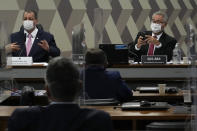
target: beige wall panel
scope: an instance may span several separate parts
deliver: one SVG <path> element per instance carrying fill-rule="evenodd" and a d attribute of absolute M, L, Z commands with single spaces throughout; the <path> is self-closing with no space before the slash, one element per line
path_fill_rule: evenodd
<path fill-rule="evenodd" d="M 132 17 L 130 17 L 127 23 L 127 26 L 129 31 L 131 35 L 133 40 L 135 40 L 135 38 L 139 30 L 138 30 L 136 25 Z"/>
<path fill-rule="evenodd" d="M 94 30 L 88 18 L 87 13 L 85 13 L 84 18 L 82 20 L 83 24 L 84 22 L 85 34 L 86 37 L 85 40 L 88 48 L 94 48 L 95 46 L 95 45 L 94 41 L 95 43 L 94 38 Z"/>
<path fill-rule="evenodd" d="M 0 11 L 3 10 L 19 10 L 19 6 L 18 5 L 17 0 L 0 0 Z"/>
<path fill-rule="evenodd" d="M 36 0 L 37 2 L 37 6 L 38 4 L 39 9 L 49 10 L 52 9 L 56 9 L 56 7 L 54 1 L 55 0 Z"/>
<path fill-rule="evenodd" d="M 56 12 L 54 16 L 54 18 L 51 24 L 50 29 L 49 31 L 53 34 L 54 34 L 55 39 L 58 46 L 61 50 L 63 52 L 67 51 L 71 51 L 72 47 L 71 46 L 71 42 L 68 37 L 68 35 L 61 20 L 58 12 Z"/>
<path fill-rule="evenodd" d="M 109 18 L 105 26 L 107 32 L 110 39 L 112 43 L 123 43 L 120 36 L 115 24 L 113 21 L 112 17 L 109 17 Z"/>

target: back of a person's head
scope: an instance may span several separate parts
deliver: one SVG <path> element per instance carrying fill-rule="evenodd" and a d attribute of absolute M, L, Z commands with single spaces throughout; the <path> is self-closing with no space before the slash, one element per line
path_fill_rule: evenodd
<path fill-rule="evenodd" d="M 107 63 L 107 58 L 104 51 L 100 49 L 90 49 L 86 52 L 85 59 L 86 65 L 107 65 L 108 61 Z"/>
<path fill-rule="evenodd" d="M 34 88 L 30 86 L 24 86 L 21 93 L 20 101 L 20 105 L 27 106 L 27 105 L 32 106 L 34 103 L 34 96 L 35 98 L 34 92 Z"/>
<path fill-rule="evenodd" d="M 49 90 L 52 97 L 58 100 L 63 101 L 72 101 L 75 99 L 79 92 L 80 88 L 79 72 L 77 68 L 72 62 L 71 60 L 63 57 L 55 57 L 57 58 L 53 58 L 49 63 L 46 73 L 46 79 Z"/>

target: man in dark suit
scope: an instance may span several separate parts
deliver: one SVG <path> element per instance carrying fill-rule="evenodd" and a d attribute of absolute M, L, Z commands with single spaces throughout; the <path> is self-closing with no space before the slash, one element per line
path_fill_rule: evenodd
<path fill-rule="evenodd" d="M 134 56 L 136 61 L 140 61 L 141 57 L 141 55 L 165 55 L 167 56 L 167 60 L 169 61 L 172 59 L 173 51 L 177 42 L 174 38 L 168 35 L 164 32 L 164 28 L 166 27 L 167 23 L 167 15 L 163 12 L 157 11 L 159 12 L 155 12 L 152 16 L 151 29 L 152 31 L 139 32 L 135 40 L 135 42 L 131 43 L 130 50 L 131 50 L 131 54 L 135 54 Z"/>
<path fill-rule="evenodd" d="M 26 108 L 19 108 L 15 110 L 9 120 L 8 125 L 8 131 L 112 131 L 112 125 L 111 120 L 109 114 L 102 111 L 97 110 L 93 109 L 80 108 L 77 103 L 77 98 L 79 94 L 81 86 L 81 81 L 79 78 L 79 72 L 75 65 L 68 59 L 61 57 L 56 57 L 50 61 L 47 69 L 46 76 L 46 87 L 48 96 L 51 101 L 50 105 L 43 107 L 38 106 Z"/>
<path fill-rule="evenodd" d="M 13 33 L 11 34 L 10 39 L 11 43 L 9 46 L 12 52 L 12 56 L 28 56 L 33 57 L 33 62 L 48 62 L 50 56 L 51 57 L 55 57 L 60 55 L 60 51 L 58 47 L 56 45 L 53 35 L 41 29 L 36 27 L 36 26 L 38 23 L 37 16 L 37 12 L 36 12 L 32 10 L 28 10 L 24 12 L 23 19 L 23 26 L 20 30 L 19 32 Z"/>
<path fill-rule="evenodd" d="M 104 68 L 107 64 L 107 58 L 103 50 L 99 49 L 91 49 L 86 52 L 85 59 L 86 65 L 85 72 L 85 74 L 83 70 L 81 74 L 81 79 L 85 81 L 84 86 L 87 97 L 93 99 L 104 99 L 113 98 L 122 102 L 124 101 L 128 101 L 132 96 L 132 92 L 128 87 L 127 85 L 122 79 L 119 72 L 117 71 L 108 71 Z"/>

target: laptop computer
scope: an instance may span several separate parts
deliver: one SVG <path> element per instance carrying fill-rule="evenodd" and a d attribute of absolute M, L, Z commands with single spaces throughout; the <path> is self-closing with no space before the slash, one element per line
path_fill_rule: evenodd
<path fill-rule="evenodd" d="M 126 44 L 99 44 L 99 48 L 103 50 L 105 53 L 107 57 L 109 65 L 118 64 L 128 64 L 128 45 Z"/>
<path fill-rule="evenodd" d="M 140 103 L 142 102 L 126 102 L 128 103 L 123 103 L 121 107 L 122 110 L 166 110 L 170 108 L 170 105 L 166 102 L 148 102 L 151 104 L 144 106 Z"/>

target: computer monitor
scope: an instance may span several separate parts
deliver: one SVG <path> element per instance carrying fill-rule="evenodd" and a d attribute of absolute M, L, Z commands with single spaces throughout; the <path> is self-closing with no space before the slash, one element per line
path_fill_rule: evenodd
<path fill-rule="evenodd" d="M 105 53 L 107 57 L 109 65 L 118 64 L 128 64 L 128 45 L 126 44 L 99 44 L 99 48 L 103 50 Z"/>

